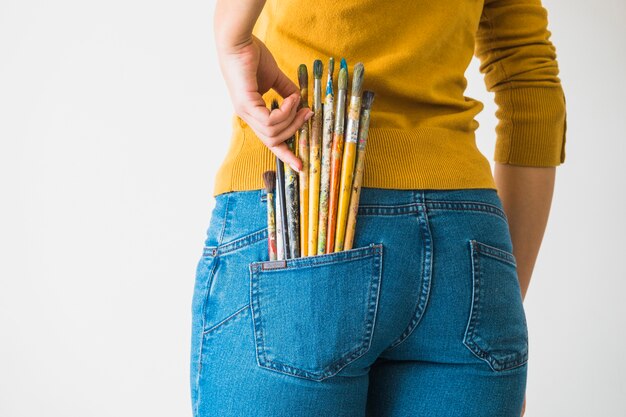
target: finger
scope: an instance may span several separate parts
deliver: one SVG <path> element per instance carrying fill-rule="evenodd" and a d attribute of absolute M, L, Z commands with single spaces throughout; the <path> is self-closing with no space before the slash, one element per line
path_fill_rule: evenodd
<path fill-rule="evenodd" d="M 285 132 L 289 132 L 292 136 L 296 131 L 302 127 L 304 123 L 311 119 L 314 114 L 309 108 L 303 108 L 298 110 L 292 122 L 285 128 Z"/>
<path fill-rule="evenodd" d="M 284 99 L 278 109 L 272 110 L 269 116 L 270 121 L 270 125 L 274 125 L 282 123 L 287 120 L 292 120 L 295 115 L 295 111 L 299 102 L 299 95 L 293 94 Z"/>
<path fill-rule="evenodd" d="M 285 163 L 289 165 L 293 169 L 298 172 L 300 172 L 302 165 L 301 160 L 291 151 L 286 143 L 280 143 L 280 144 L 269 148 L 277 157 Z"/>
<path fill-rule="evenodd" d="M 287 125 L 283 130 L 273 135 L 265 135 L 263 126 L 259 131 L 264 137 L 263 140 L 268 147 L 275 146 L 283 142 L 290 137 L 294 135 L 299 128 L 308 120 L 312 117 L 313 113 L 310 109 L 305 108 L 298 111 L 292 122 Z"/>
<path fill-rule="evenodd" d="M 246 100 L 239 106 L 241 114 L 246 114 L 255 120 L 259 126 L 264 126 L 267 128 L 273 127 L 274 129 L 266 131 L 265 134 L 272 137 L 276 132 L 282 131 L 293 119 L 297 110 L 297 106 L 299 102 L 299 94 L 296 95 L 292 95 L 284 99 L 279 108 L 275 109 L 270 112 L 267 108 L 265 103 L 260 95 L 253 100 Z"/>
<path fill-rule="evenodd" d="M 273 89 L 281 95 L 281 97 L 285 98 L 295 93 L 299 95 L 299 89 L 294 82 L 290 79 L 278 68 L 278 74 L 272 86 Z"/>
<path fill-rule="evenodd" d="M 244 95 L 239 101 L 237 107 L 239 112 L 242 116 L 246 116 L 252 118 L 256 120 L 260 123 L 267 119 L 270 114 L 270 110 L 267 106 L 261 95 L 257 92 L 252 92 Z"/>
<path fill-rule="evenodd" d="M 272 110 L 268 117 L 268 121 L 267 125 L 273 127 L 277 128 L 279 131 L 282 130 L 290 124 L 293 120 L 296 115 L 297 109 L 297 105 L 299 102 L 299 97 L 294 96 L 292 95 L 283 101 L 279 108 Z"/>
<path fill-rule="evenodd" d="M 297 113 L 297 106 L 292 106 L 290 111 L 286 114 L 288 106 L 286 109 L 280 109 L 280 108 L 272 110 L 269 117 L 262 120 L 251 117 L 253 126 L 254 126 L 256 132 L 270 139 L 266 142 L 268 146 L 275 145 L 290 135 L 283 133 L 293 122 Z M 280 140 L 276 137 L 280 135 Z M 272 118 L 276 116 L 276 120 Z M 278 122 L 277 120 L 282 120 Z"/>

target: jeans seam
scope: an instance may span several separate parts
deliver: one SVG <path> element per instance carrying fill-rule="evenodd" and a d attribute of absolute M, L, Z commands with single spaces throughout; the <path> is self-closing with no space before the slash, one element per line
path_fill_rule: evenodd
<path fill-rule="evenodd" d="M 365 204 L 359 205 L 357 214 L 360 216 L 395 216 L 410 215 L 416 213 L 417 209 L 414 202 L 406 204 L 394 204 L 390 205 L 378 204 Z"/>
<path fill-rule="evenodd" d="M 207 280 L 207 284 L 204 290 L 201 314 L 202 321 L 201 328 L 204 330 L 206 323 L 206 308 L 208 293 L 213 277 L 216 266 L 219 262 L 218 251 L 225 232 L 225 228 L 228 218 L 228 211 L 230 199 L 233 193 L 227 193 L 223 220 L 216 246 L 207 246 L 211 256 L 213 257 L 210 274 Z M 201 337 L 198 348 L 199 352 L 198 357 L 197 372 L 194 390 L 195 390 L 195 402 L 192 406 L 192 411 L 194 416 L 197 416 L 200 399 L 199 398 L 199 386 L 202 369 L 202 353 L 204 346 L 204 337 Z M 205 252 L 203 250 L 203 256 L 205 256 Z"/>
<path fill-rule="evenodd" d="M 473 239 L 469 241 L 472 266 L 472 301 L 470 313 L 464 334 L 463 343 L 470 351 L 476 357 L 487 363 L 494 372 L 502 372 L 522 366 L 527 362 L 528 358 L 527 354 L 512 360 L 502 361 L 492 356 L 489 352 L 482 349 L 474 340 L 476 327 L 479 323 L 480 319 L 480 310 L 478 307 L 480 304 L 480 292 L 476 290 L 481 286 L 480 280 L 481 274 L 479 255 L 487 255 L 486 251 L 482 253 L 478 247 L 483 244 Z"/>
<path fill-rule="evenodd" d="M 203 292 L 203 299 L 201 313 L 202 322 L 201 329 L 204 329 L 206 324 L 206 308 L 209 291 L 219 259 L 218 257 L 214 257 L 209 274 L 206 285 Z M 204 346 L 204 337 L 201 336 L 198 348 L 198 366 L 194 390 L 195 390 L 195 395 L 196 401 L 193 405 L 193 412 L 195 416 L 197 413 L 199 402 L 199 386 L 202 369 L 202 353 Z M 204 331 L 202 335 L 204 336 Z"/>
<path fill-rule="evenodd" d="M 508 219 L 505 212 L 500 208 L 494 205 L 488 203 L 475 201 L 446 201 L 442 200 L 432 201 L 433 200 L 425 202 L 426 207 L 430 210 L 440 210 L 444 211 L 448 210 L 461 211 L 478 211 L 496 215 L 506 222 L 508 223 Z"/>
<path fill-rule="evenodd" d="M 224 218 L 219 236 L 217 242 L 217 248 L 219 248 L 222 242 L 228 220 L 230 200 L 233 193 L 228 193 L 227 196 L 224 211 Z"/>
<path fill-rule="evenodd" d="M 507 263 L 511 264 L 512 266 L 516 266 L 514 254 L 476 240 L 473 240 L 474 244 L 474 248 L 476 252 L 479 252 L 485 256 L 489 256 Z"/>
<path fill-rule="evenodd" d="M 249 303 L 238 309 L 233 313 L 227 317 L 211 327 L 210 328 L 203 331 L 203 335 L 208 335 L 219 329 L 220 327 L 229 321 L 233 319 L 243 312 L 245 309 L 249 307 Z"/>
<path fill-rule="evenodd" d="M 227 243 L 220 245 L 215 248 L 218 255 L 223 255 L 237 250 L 264 239 L 267 238 L 267 227 L 262 229 L 252 232 Z"/>
<path fill-rule="evenodd" d="M 424 232 L 422 265 L 422 269 L 420 274 L 422 281 L 422 288 L 414 311 L 411 320 L 408 325 L 397 339 L 393 341 L 385 351 L 389 351 L 395 348 L 408 339 L 423 317 L 430 294 L 432 268 L 433 248 L 433 240 L 431 235 L 426 207 L 424 203 L 424 193 L 417 191 L 422 195 L 416 203 L 422 216 L 418 216 L 418 220 L 420 227 Z"/>

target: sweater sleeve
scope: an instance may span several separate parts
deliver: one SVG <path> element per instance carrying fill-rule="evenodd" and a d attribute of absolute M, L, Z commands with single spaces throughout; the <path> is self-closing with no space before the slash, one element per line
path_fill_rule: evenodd
<path fill-rule="evenodd" d="M 480 70 L 483 75 L 487 90 L 495 94 L 497 124 L 494 161 L 505 164 L 542 167 L 557 166 L 565 161 L 566 121 L 565 97 L 560 81 L 555 47 L 550 41 L 551 34 L 548 30 L 547 13 L 540 0 L 485 0 L 484 6 L 476 37 L 475 54 L 480 60 Z"/>

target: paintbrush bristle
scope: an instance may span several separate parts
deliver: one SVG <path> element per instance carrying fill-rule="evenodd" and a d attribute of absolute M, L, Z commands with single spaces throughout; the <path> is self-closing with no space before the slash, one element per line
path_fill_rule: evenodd
<path fill-rule="evenodd" d="M 342 68 L 346 69 L 347 72 L 348 69 L 347 63 L 345 59 L 346 58 L 342 58 L 340 62 L 340 68 Z"/>
<path fill-rule="evenodd" d="M 338 86 L 339 90 L 347 90 L 348 82 L 348 78 L 347 69 L 345 68 L 341 68 L 339 72 L 338 81 Z"/>
<path fill-rule="evenodd" d="M 299 85 L 300 89 L 307 88 L 308 88 L 308 70 L 306 65 L 301 63 L 298 69 L 298 75 Z"/>
<path fill-rule="evenodd" d="M 323 71 L 323 66 L 322 61 L 318 59 L 314 61 L 314 68 L 313 66 L 314 78 L 317 79 L 321 79 Z"/>
<path fill-rule="evenodd" d="M 263 178 L 265 185 L 265 189 L 267 193 L 273 193 L 275 189 L 276 179 L 276 172 L 272 170 L 273 171 L 265 171 L 263 174 Z"/>
<path fill-rule="evenodd" d="M 362 85 L 364 73 L 364 65 L 359 62 L 354 67 L 352 87 L 352 96 L 360 96 L 362 91 Z"/>
<path fill-rule="evenodd" d="M 326 91 L 326 95 L 333 95 L 333 83 L 334 63 L 334 59 L 332 56 L 329 60 L 328 72 L 327 81 Z"/>
<path fill-rule="evenodd" d="M 372 91 L 367 90 L 363 92 L 362 103 L 362 107 L 367 110 L 371 109 L 372 103 L 374 99 L 375 93 Z"/>
<path fill-rule="evenodd" d="M 279 108 L 279 104 L 277 100 L 278 99 L 273 99 L 271 104 L 271 108 L 272 110 L 277 109 Z"/>

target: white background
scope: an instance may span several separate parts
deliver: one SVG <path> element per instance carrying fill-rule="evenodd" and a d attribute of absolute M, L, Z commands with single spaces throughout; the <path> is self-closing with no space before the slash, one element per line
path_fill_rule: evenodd
<path fill-rule="evenodd" d="M 0 0 L 0 417 L 43 416 L 190 416 L 188 373 L 191 299 L 195 272 L 210 215 L 214 175 L 229 145 L 231 107 L 217 65 L 212 38 L 213 1 L 168 2 L 152 0 L 69 1 Z M 626 263 L 625 144 L 626 4 L 621 0 L 545 0 L 568 106 L 568 130 L 565 164 L 557 169 L 557 186 L 547 231 L 525 303 L 530 330 L 530 351 L 527 416 L 626 416 Z M 467 72 L 469 87 L 465 94 L 485 102 L 486 108 L 479 116 L 478 145 L 490 161 L 493 157 L 495 109 L 474 60 Z"/>

